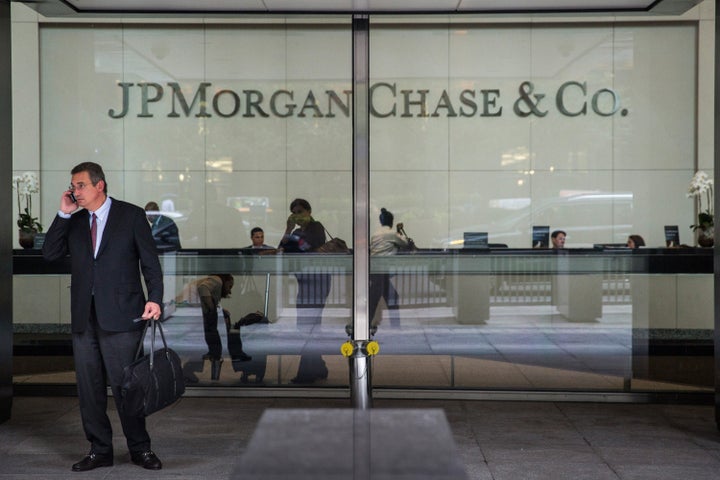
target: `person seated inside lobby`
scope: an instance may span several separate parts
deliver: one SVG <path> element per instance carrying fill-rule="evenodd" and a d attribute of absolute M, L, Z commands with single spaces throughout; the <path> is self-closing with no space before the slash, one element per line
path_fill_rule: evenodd
<path fill-rule="evenodd" d="M 274 249 L 271 246 L 264 243 L 264 230 L 261 227 L 257 226 L 251 230 L 250 236 L 252 244 L 242 248 L 246 249 Z"/>
<path fill-rule="evenodd" d="M 628 237 L 626 245 L 628 248 L 635 249 L 640 247 L 644 247 L 646 245 L 644 240 L 642 236 L 634 234 Z"/>
<path fill-rule="evenodd" d="M 562 230 L 556 230 L 551 233 L 551 241 L 553 249 L 563 249 L 565 246 L 566 232 Z"/>

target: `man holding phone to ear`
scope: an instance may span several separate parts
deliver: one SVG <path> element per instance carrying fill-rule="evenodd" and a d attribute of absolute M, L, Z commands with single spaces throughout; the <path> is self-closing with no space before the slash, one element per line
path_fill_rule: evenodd
<path fill-rule="evenodd" d="M 107 196 L 107 185 L 102 167 L 96 163 L 86 162 L 73 167 L 70 187 L 61 196 L 60 209 L 46 235 L 43 251 L 46 260 L 56 260 L 69 254 L 71 258 L 71 327 L 80 411 L 86 437 L 91 444 L 89 453 L 79 462 L 72 466 L 72 471 L 85 471 L 114 464 L 111 424 L 107 414 L 107 382 L 112 389 L 132 462 L 147 469 L 157 470 L 162 468 L 162 463 L 152 451 L 144 417 L 127 416 L 118 408 L 124 367 L 133 361 L 142 335 L 143 322 L 133 322 L 138 318 L 145 320 L 160 318 L 163 293 L 162 271 L 149 225 L 143 208 Z M 141 278 L 141 271 L 147 287 L 148 298 L 146 301 Z"/>

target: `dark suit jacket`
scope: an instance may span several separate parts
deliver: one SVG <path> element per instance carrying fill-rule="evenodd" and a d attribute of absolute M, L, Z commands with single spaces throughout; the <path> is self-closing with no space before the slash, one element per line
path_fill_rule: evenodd
<path fill-rule="evenodd" d="M 174 221 L 171 218 L 161 215 L 152 223 L 152 233 L 157 249 L 161 252 L 179 250 L 181 247 L 178 228 Z"/>
<path fill-rule="evenodd" d="M 45 260 L 55 260 L 69 254 L 71 258 L 72 281 L 71 286 L 71 313 L 72 331 L 78 333 L 85 330 L 90 314 L 91 303 L 94 289 L 95 307 L 99 325 L 103 330 L 112 332 L 129 331 L 142 328 L 145 322 L 132 322 L 143 313 L 146 301 L 140 274 L 141 268 L 148 294 L 148 300 L 162 306 L 163 290 L 162 272 L 155 245 L 144 210 L 134 205 L 113 198 L 97 256 L 93 259 L 88 211 L 84 210 L 74 213 L 68 220 L 57 215 L 47 232 L 43 249 Z"/>

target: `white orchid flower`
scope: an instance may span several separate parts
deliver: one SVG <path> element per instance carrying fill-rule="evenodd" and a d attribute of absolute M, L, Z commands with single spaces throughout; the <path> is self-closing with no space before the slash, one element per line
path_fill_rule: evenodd
<path fill-rule="evenodd" d="M 701 228 L 704 230 L 713 225 L 714 221 L 714 180 L 707 175 L 704 171 L 699 171 L 692 177 L 688 191 L 687 197 L 694 197 L 695 206 L 698 217 L 698 224 L 690 226 L 695 230 Z M 707 203 L 706 208 L 702 208 L 704 203 Z"/>
<path fill-rule="evenodd" d="M 32 171 L 28 171 L 20 175 L 13 176 L 13 189 L 17 191 L 17 196 L 19 215 L 17 223 L 22 232 L 35 232 L 42 231 L 42 226 L 35 217 L 32 216 L 32 194 L 39 193 L 40 189 L 39 180 L 37 173 Z"/>

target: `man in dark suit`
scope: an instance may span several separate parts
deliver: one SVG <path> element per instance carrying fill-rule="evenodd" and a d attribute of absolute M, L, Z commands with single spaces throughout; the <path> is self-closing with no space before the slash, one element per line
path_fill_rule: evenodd
<path fill-rule="evenodd" d="M 170 218 L 160 213 L 158 204 L 153 201 L 146 203 L 145 209 L 147 218 L 151 225 L 152 235 L 155 241 L 157 249 L 161 252 L 167 252 L 181 249 L 179 233 L 176 223 Z"/>
<path fill-rule="evenodd" d="M 90 161 L 73 167 L 70 188 L 62 194 L 59 211 L 47 233 L 43 249 L 45 260 L 56 260 L 69 254 L 71 258 L 71 325 L 74 357 L 81 416 L 86 437 L 91 445 L 89 453 L 79 462 L 72 466 L 72 471 L 83 471 L 113 465 L 113 449 L 111 424 L 107 414 L 107 382 L 111 386 L 132 462 L 147 469 L 157 470 L 162 468 L 161 462 L 152 451 L 144 417 L 125 416 L 119 407 L 123 368 L 133 361 L 142 335 L 142 320 L 160 319 L 163 294 L 162 272 L 149 224 L 142 208 L 108 197 L 105 176 L 101 166 Z M 141 269 L 149 295 L 146 301 L 140 275 Z"/>

